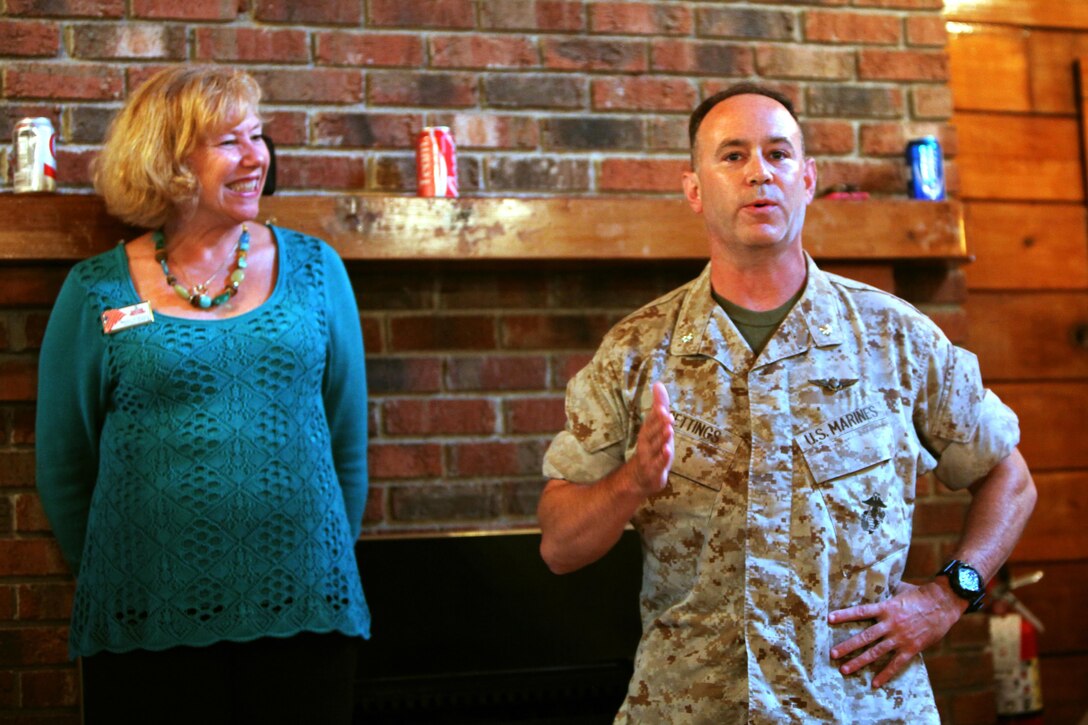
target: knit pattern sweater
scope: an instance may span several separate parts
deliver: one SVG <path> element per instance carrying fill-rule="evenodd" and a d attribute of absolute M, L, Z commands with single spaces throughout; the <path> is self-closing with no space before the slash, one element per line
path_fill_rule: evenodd
<path fill-rule="evenodd" d="M 37 483 L 43 505 L 64 554 L 77 578 L 70 634 L 71 656 L 249 640 L 267 636 L 284 637 L 305 631 L 369 636 L 370 617 L 360 583 L 353 545 L 360 531 L 367 490 L 367 405 L 363 345 L 355 297 L 341 259 L 322 241 L 290 230 L 274 228 L 279 270 L 270 298 L 251 312 L 227 319 L 195 320 L 156 314 L 153 322 L 104 335 L 102 313 L 139 302 L 122 246 L 77 264 L 65 281 L 47 327 L 41 353 L 36 441 Z"/>

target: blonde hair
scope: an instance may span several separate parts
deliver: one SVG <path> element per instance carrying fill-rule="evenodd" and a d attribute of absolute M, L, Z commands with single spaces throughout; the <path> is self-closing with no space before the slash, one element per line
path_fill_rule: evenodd
<path fill-rule="evenodd" d="M 109 213 L 132 225 L 147 228 L 160 228 L 175 212 L 176 207 L 193 200 L 197 191 L 197 180 L 187 166 L 187 160 L 200 142 L 220 128 L 237 123 L 251 111 L 256 113 L 261 95 L 258 83 L 245 72 L 222 66 L 186 66 L 166 69 L 155 74 L 133 93 L 111 124 L 103 147 L 94 164 L 94 188 L 105 200 Z"/>

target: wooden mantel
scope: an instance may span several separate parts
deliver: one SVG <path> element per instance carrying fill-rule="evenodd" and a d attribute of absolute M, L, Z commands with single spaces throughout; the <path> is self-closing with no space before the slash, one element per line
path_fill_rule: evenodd
<path fill-rule="evenodd" d="M 693 214 L 682 199 L 619 197 L 569 198 L 476 198 L 440 199 L 399 196 L 307 196 L 269 197 L 262 202 L 262 218 L 327 240 L 346 259 L 369 260 L 497 261 L 536 260 L 674 260 L 707 258 L 703 219 Z M 966 261 L 961 206 L 956 202 L 927 202 L 903 200 L 836 201 L 820 200 L 810 206 L 804 233 L 805 247 L 815 258 L 835 260 L 931 260 Z M 90 256 L 138 233 L 108 215 L 100 198 L 91 195 L 37 194 L 0 194 L 0 261 L 74 261 Z"/>

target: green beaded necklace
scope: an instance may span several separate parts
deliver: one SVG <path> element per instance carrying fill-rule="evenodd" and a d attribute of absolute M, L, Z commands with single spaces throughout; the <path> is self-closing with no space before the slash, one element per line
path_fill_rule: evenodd
<path fill-rule="evenodd" d="M 219 269 L 204 283 L 187 287 L 179 283 L 178 278 L 169 270 L 165 245 L 165 237 L 161 229 L 152 232 L 152 239 L 155 245 L 155 258 L 162 268 L 167 282 L 178 295 L 197 309 L 207 309 L 219 306 L 237 294 L 240 286 L 245 277 L 245 269 L 248 265 L 247 254 L 250 244 L 250 235 L 244 223 L 236 248 L 235 269 L 229 274 L 224 290 L 213 298 L 207 294 L 209 284 L 219 273 Z"/>

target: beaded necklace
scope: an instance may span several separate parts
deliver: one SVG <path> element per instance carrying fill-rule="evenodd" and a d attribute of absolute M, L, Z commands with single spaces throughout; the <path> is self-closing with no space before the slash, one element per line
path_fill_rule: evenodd
<path fill-rule="evenodd" d="M 152 236 L 155 246 L 155 258 L 162 268 L 168 285 L 182 298 L 198 309 L 207 309 L 219 306 L 237 294 L 240 286 L 245 277 L 245 269 L 248 265 L 247 254 L 250 244 L 250 237 L 247 227 L 243 223 L 242 231 L 236 246 L 235 269 L 231 272 L 221 293 L 211 298 L 207 293 L 209 284 L 222 271 L 222 266 L 204 283 L 187 287 L 179 283 L 178 278 L 169 270 L 165 245 L 165 237 L 161 229 L 153 231 Z"/>

